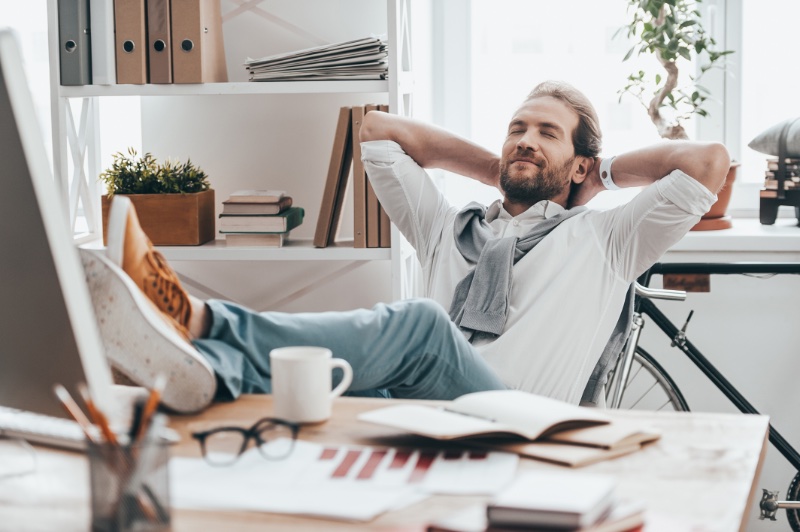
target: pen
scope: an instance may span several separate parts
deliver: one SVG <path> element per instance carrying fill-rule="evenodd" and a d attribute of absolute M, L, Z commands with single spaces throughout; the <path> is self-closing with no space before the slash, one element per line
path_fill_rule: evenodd
<path fill-rule="evenodd" d="M 94 428 L 91 422 L 86 416 L 64 386 L 60 384 L 54 384 L 54 391 L 61 404 L 70 416 L 79 424 L 88 440 L 97 444 L 97 440 L 94 435 Z"/>
<path fill-rule="evenodd" d="M 132 420 L 128 433 L 130 442 L 135 442 L 141 425 L 143 412 L 147 398 L 143 397 L 140 397 L 135 400 L 133 407 Z"/>
<path fill-rule="evenodd" d="M 147 430 L 150 419 L 156 410 L 160 400 L 163 391 L 166 385 L 166 376 L 163 374 L 159 374 L 156 378 L 152 389 L 144 406 L 139 423 L 137 433 L 134 438 L 134 441 L 139 440 Z"/>
<path fill-rule="evenodd" d="M 108 443 L 117 447 L 118 443 L 117 438 L 111 429 L 105 416 L 95 405 L 85 385 L 82 383 L 78 385 L 78 389 L 88 409 L 90 414 L 99 428 Z"/>

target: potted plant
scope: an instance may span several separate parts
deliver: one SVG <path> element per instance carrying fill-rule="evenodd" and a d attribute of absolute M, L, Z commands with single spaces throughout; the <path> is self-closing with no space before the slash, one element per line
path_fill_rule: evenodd
<path fill-rule="evenodd" d="M 643 70 L 630 74 L 627 79 L 627 83 L 619 92 L 621 100 L 626 95 L 633 96 L 642 104 L 661 137 L 667 139 L 689 139 L 683 124 L 693 116 L 709 116 L 705 106 L 710 97 L 709 91 L 701 84 L 702 76 L 714 68 L 724 68 L 725 56 L 734 52 L 730 50 L 718 50 L 715 40 L 706 32 L 701 23 L 701 15 L 697 7 L 703 0 L 629 0 L 628 12 L 630 19 L 619 31 L 627 30 L 627 36 L 634 43 L 622 61 L 628 60 L 635 55 L 652 55 L 661 66 L 656 73 L 647 73 Z M 718 200 L 693 230 L 720 229 L 731 227 L 731 220 L 725 214 L 739 163 L 732 164 L 724 185 L 718 193 Z M 685 74 L 693 57 L 698 60 L 697 74 Z M 680 77 L 682 68 L 685 75 Z"/>
<path fill-rule="evenodd" d="M 120 152 L 113 155 L 113 164 L 98 176 L 106 184 L 107 194 L 102 196 L 102 208 L 104 241 L 106 232 L 111 201 L 114 195 L 123 194 L 130 198 L 134 205 L 142 227 L 155 245 L 198 245 L 214 239 L 215 233 L 214 202 L 214 191 L 210 187 L 207 175 L 189 160 L 183 164 L 170 161 L 161 164 L 148 152 L 139 158 L 134 148 L 129 148 L 127 155 Z"/>

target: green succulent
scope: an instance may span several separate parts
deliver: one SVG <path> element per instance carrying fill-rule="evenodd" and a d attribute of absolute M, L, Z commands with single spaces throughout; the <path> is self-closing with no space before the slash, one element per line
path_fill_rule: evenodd
<path fill-rule="evenodd" d="M 130 147 L 125 155 L 121 151 L 113 155 L 113 162 L 111 166 L 100 174 L 99 179 L 105 183 L 108 196 L 116 194 L 180 194 L 201 192 L 210 189 L 207 174 L 197 167 L 189 160 L 185 163 L 175 162 L 168 160 L 160 165 L 150 153 L 146 153 L 139 158 L 135 149 Z"/>

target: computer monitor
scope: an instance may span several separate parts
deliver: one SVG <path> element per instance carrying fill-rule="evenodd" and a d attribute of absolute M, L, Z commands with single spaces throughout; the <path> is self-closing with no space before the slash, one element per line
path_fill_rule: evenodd
<path fill-rule="evenodd" d="M 0 219 L 0 375 L 0 405 L 53 416 L 67 417 L 53 391 L 54 384 L 61 383 L 77 398 L 77 383 L 86 383 L 95 403 L 106 411 L 114 410 L 111 372 L 106 360 L 88 288 L 65 210 L 58 193 L 59 184 L 54 180 L 33 105 L 14 31 L 0 28 Z"/>

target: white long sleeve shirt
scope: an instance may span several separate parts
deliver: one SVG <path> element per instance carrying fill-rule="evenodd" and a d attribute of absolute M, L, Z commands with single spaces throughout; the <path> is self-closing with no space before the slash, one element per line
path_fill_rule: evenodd
<path fill-rule="evenodd" d="M 474 345 L 507 386 L 577 404 L 619 317 L 629 285 L 691 228 L 716 200 L 716 196 L 697 181 L 678 169 L 646 188 L 627 204 L 605 211 L 588 210 L 563 222 L 514 266 L 507 321 L 503 333 L 496 339 L 477 341 Z M 456 285 L 473 267 L 456 249 L 453 224 L 458 209 L 449 204 L 424 170 L 393 141 L 372 141 L 362 143 L 362 159 L 375 192 L 388 215 L 415 249 L 422 268 L 425 294 L 449 310 Z M 513 218 L 498 200 L 489 206 L 486 217 L 498 238 L 524 235 L 536 224 L 562 211 L 563 207 L 553 202 L 542 201 Z"/>

